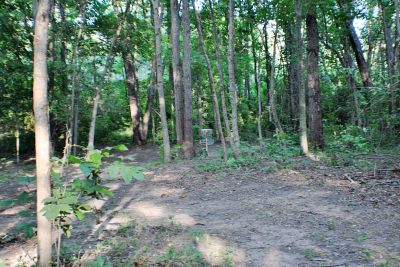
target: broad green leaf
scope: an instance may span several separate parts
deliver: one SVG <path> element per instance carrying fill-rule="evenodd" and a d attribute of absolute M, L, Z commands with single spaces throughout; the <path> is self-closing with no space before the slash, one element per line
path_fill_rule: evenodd
<path fill-rule="evenodd" d="M 121 163 L 119 161 L 115 161 L 112 165 L 107 168 L 107 171 L 112 179 L 115 179 L 118 175 L 120 171 Z"/>
<path fill-rule="evenodd" d="M 141 171 L 136 171 L 134 175 L 134 178 L 139 181 L 145 180 L 144 179 L 145 177 L 143 172 Z"/>
<path fill-rule="evenodd" d="M 62 198 L 59 200 L 59 204 L 69 204 L 67 205 L 75 204 L 79 201 L 78 200 L 76 197 L 70 196 L 72 197 L 68 197 Z"/>
<path fill-rule="evenodd" d="M 58 204 L 57 207 L 61 212 L 71 213 L 72 211 L 72 209 L 70 205 L 66 204 Z"/>
<path fill-rule="evenodd" d="M 133 168 L 121 165 L 120 170 L 120 174 L 126 184 L 130 183 L 132 180 L 135 173 L 135 170 Z"/>
<path fill-rule="evenodd" d="M 0 200 L 0 207 L 4 207 L 13 205 L 14 204 L 14 200 L 12 199 L 3 199 L 5 200 Z"/>
<path fill-rule="evenodd" d="M 60 209 L 59 211 L 58 205 L 54 204 L 47 204 L 49 205 L 45 205 L 45 207 L 40 211 L 44 212 L 44 216 L 50 221 L 52 221 L 56 219 L 59 215 L 60 213 Z"/>
<path fill-rule="evenodd" d="M 25 210 L 21 211 L 18 213 L 19 216 L 24 217 L 30 217 L 33 215 L 31 213 Z"/>
<path fill-rule="evenodd" d="M 126 151 L 129 149 L 125 146 L 127 145 L 122 144 L 115 146 L 112 148 L 118 151 Z"/>
<path fill-rule="evenodd" d="M 74 164 L 81 164 L 82 162 L 83 161 L 79 158 L 75 156 L 71 155 L 69 156 L 68 157 L 68 162 Z"/>
<path fill-rule="evenodd" d="M 96 150 L 96 151 L 91 152 L 89 156 L 89 160 L 94 163 L 98 165 L 102 163 L 101 162 L 102 156 L 100 151 Z"/>
<path fill-rule="evenodd" d="M 80 220 L 84 219 L 84 213 L 83 212 L 79 210 L 75 210 L 74 213 L 75 216 Z"/>
<path fill-rule="evenodd" d="M 89 163 L 84 163 L 80 164 L 80 170 L 85 174 L 83 175 L 88 176 L 91 172 L 92 171 L 91 164 Z"/>

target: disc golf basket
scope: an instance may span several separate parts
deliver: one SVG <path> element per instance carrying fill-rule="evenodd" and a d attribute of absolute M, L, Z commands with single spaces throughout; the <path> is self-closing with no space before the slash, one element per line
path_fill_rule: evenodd
<path fill-rule="evenodd" d="M 205 149 L 208 157 L 208 146 L 214 144 L 214 140 L 212 134 L 212 129 L 201 129 L 201 133 L 200 140 L 201 145 L 205 146 Z"/>

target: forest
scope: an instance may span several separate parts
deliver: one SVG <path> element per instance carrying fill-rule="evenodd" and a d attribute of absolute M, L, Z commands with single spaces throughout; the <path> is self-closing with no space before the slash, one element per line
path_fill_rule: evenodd
<path fill-rule="evenodd" d="M 123 266 L 202 266 L 330 267 L 361 266 L 394 267 L 400 264 L 400 0 L 22 0 L 0 0 L 0 221 L 0 266 L 81 266 L 100 267 Z"/>

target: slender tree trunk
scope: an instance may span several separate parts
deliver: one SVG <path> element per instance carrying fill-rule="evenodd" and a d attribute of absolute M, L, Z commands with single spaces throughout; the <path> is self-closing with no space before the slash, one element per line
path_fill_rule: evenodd
<path fill-rule="evenodd" d="M 221 120 L 219 104 L 217 96 L 215 89 L 215 83 L 210 60 L 206 49 L 204 43 L 204 37 L 202 27 L 200 14 L 196 10 L 195 4 L 195 0 L 191 0 L 193 1 L 193 8 L 195 11 L 196 20 L 197 24 L 197 28 L 199 37 L 199 41 L 200 47 L 203 53 L 207 66 L 208 75 L 210 87 L 212 102 L 213 102 L 214 114 L 216 122 L 216 127 L 220 138 L 224 153 L 224 161 L 227 162 L 227 153 L 225 137 L 223 132 Z"/>
<path fill-rule="evenodd" d="M 285 28 L 285 38 L 286 50 L 287 64 L 288 80 L 290 96 L 290 107 L 291 121 L 294 129 L 298 129 L 298 89 L 297 78 L 296 67 L 294 58 L 296 55 L 295 43 L 293 41 L 293 28 L 291 24 L 287 24 Z"/>
<path fill-rule="evenodd" d="M 105 83 L 105 80 L 108 75 L 109 70 L 112 66 L 114 59 L 114 52 L 117 41 L 119 38 L 125 22 L 127 16 L 129 12 L 130 8 L 131 1 L 128 0 L 124 14 L 123 18 L 120 21 L 116 31 L 111 41 L 111 45 L 107 55 L 106 62 L 105 67 L 104 65 L 104 70 L 101 76 L 101 80 L 97 88 L 96 93 L 94 100 L 92 112 L 92 116 L 90 125 L 88 145 L 88 151 L 94 150 L 94 145 L 95 131 L 96 123 L 98 108 L 100 100 L 101 93 Z"/>
<path fill-rule="evenodd" d="M 197 101 L 198 119 L 199 137 L 201 134 L 201 132 L 203 128 L 203 98 L 203 92 L 201 84 L 198 84 L 197 94 Z"/>
<path fill-rule="evenodd" d="M 141 139 L 143 143 L 143 144 L 147 143 L 147 139 L 149 122 L 151 115 L 153 107 L 153 102 L 155 91 L 155 87 L 154 82 L 156 78 L 156 61 L 154 57 L 152 61 L 151 73 L 149 89 L 147 101 L 146 106 L 146 110 L 141 121 L 140 129 Z"/>
<path fill-rule="evenodd" d="M 395 56 L 394 52 L 392 36 L 391 29 L 390 25 L 388 25 L 388 19 L 386 13 L 386 9 L 381 0 L 379 2 L 382 14 L 383 28 L 386 47 L 386 60 L 388 68 L 388 82 L 390 101 L 389 113 L 393 115 L 396 114 L 397 107 L 396 106 L 396 96 L 394 88 L 394 83 L 395 83 L 394 79 L 395 63 Z"/>
<path fill-rule="evenodd" d="M 178 0 L 170 0 L 171 27 L 171 46 L 173 77 L 173 81 L 175 104 L 175 127 L 177 142 L 179 144 L 183 144 L 183 135 L 184 129 L 183 125 L 184 121 L 184 114 L 183 110 L 184 106 L 184 98 L 183 94 L 181 74 L 180 65 L 180 32 L 179 7 Z"/>
<path fill-rule="evenodd" d="M 296 31 L 297 53 L 296 61 L 297 65 L 297 75 L 299 90 L 299 121 L 300 143 L 302 150 L 303 154 L 308 154 L 307 124 L 306 105 L 306 97 L 303 74 L 304 74 L 303 49 L 303 41 L 301 32 L 302 28 L 302 7 L 301 0 L 296 0 Z"/>
<path fill-rule="evenodd" d="M 273 121 L 274 124 L 277 130 L 282 133 L 283 131 L 277 112 L 275 102 L 276 99 L 275 94 L 275 90 L 276 86 L 275 81 L 275 66 L 276 62 L 277 46 L 278 24 L 276 27 L 274 34 L 274 43 L 273 47 L 272 64 L 271 72 L 270 85 L 270 108 Z"/>
<path fill-rule="evenodd" d="M 163 83 L 163 66 L 162 59 L 161 36 L 161 25 L 162 19 L 160 14 L 161 12 L 160 0 L 152 0 L 153 8 L 153 15 L 155 35 L 156 57 L 156 66 L 157 86 L 159 98 L 160 114 L 162 126 L 163 138 L 164 162 L 171 162 L 171 153 L 168 126 L 165 101 Z"/>
<path fill-rule="evenodd" d="M 220 90 L 221 98 L 221 103 L 223 115 L 224 124 L 226 132 L 227 132 L 227 136 L 231 136 L 231 129 L 229 120 L 227 110 L 225 95 L 224 77 L 223 74 L 222 61 L 220 53 L 220 43 L 217 29 L 216 24 L 215 13 L 214 15 L 212 0 L 208 0 L 210 9 L 210 13 L 212 20 L 212 25 L 214 40 L 215 51 L 215 55 L 217 60 L 218 78 L 218 85 Z M 229 140 L 231 147 L 234 147 L 232 138 L 229 138 Z"/>
<path fill-rule="evenodd" d="M 234 151 L 235 157 L 238 158 L 240 153 L 239 146 L 240 148 L 240 141 L 238 125 L 237 101 L 236 90 L 235 77 L 234 54 L 234 0 L 229 0 L 229 9 L 228 14 L 229 18 L 228 29 L 228 63 L 229 85 L 229 89 L 231 102 L 232 116 L 232 137 L 234 146 L 232 147 Z"/>
<path fill-rule="evenodd" d="M 247 32 L 245 32 L 244 41 L 244 45 L 245 63 L 245 87 L 248 103 L 250 104 L 251 95 L 250 80 L 250 72 L 249 74 L 250 66 L 248 57 L 249 53 L 249 43 L 248 36 Z M 255 51 L 254 45 L 254 43 L 252 48 L 253 50 L 253 58 L 254 56 L 254 49 Z M 256 65 L 257 63 L 255 62 L 254 64 Z M 252 38 L 254 38 L 253 35 Z"/>
<path fill-rule="evenodd" d="M 317 19 L 316 8 L 315 4 L 310 4 L 310 8 L 306 18 L 307 32 L 307 76 L 309 94 L 309 98 L 311 121 L 310 125 L 311 131 L 311 139 L 313 144 L 319 148 L 323 148 L 324 146 L 323 130 L 322 117 L 322 111 L 320 89 L 319 72 L 318 63 L 319 55 L 318 24 Z"/>
<path fill-rule="evenodd" d="M 257 95 L 258 115 L 258 119 L 257 123 L 258 127 L 258 135 L 259 141 L 261 144 L 262 140 L 262 129 L 261 125 L 262 119 L 262 115 L 261 96 L 261 91 L 259 79 L 259 66 L 257 66 L 257 60 L 256 45 L 255 47 L 256 42 L 253 31 L 251 35 L 252 41 L 252 49 L 254 68 L 254 74 L 256 89 Z"/>
<path fill-rule="evenodd" d="M 85 15 L 86 1 L 81 0 L 79 4 L 79 13 L 78 17 L 83 21 L 78 28 L 76 39 L 73 50 L 73 59 L 72 65 L 73 71 L 72 78 L 71 101 L 70 125 L 70 129 L 72 136 L 71 140 L 72 140 L 71 144 L 72 148 L 72 154 L 76 154 L 77 147 L 76 146 L 78 143 L 78 136 L 79 130 L 78 132 L 79 122 L 79 90 L 78 86 L 80 78 L 81 70 L 81 64 L 79 56 L 79 52 L 80 42 L 83 35 L 83 28 L 85 23 L 84 21 Z"/>
<path fill-rule="evenodd" d="M 47 78 L 48 78 L 47 61 L 48 30 L 50 6 L 49 0 L 41 0 L 37 2 L 37 9 L 35 13 L 34 48 L 33 77 L 33 105 L 35 120 L 35 138 L 36 160 L 36 175 L 37 197 L 37 229 L 38 251 L 38 267 L 45 267 L 50 266 L 52 252 L 51 224 L 44 215 L 42 211 L 44 204 L 44 199 L 51 196 L 50 175 L 51 164 L 50 161 L 50 139 L 49 112 Z"/>
<path fill-rule="evenodd" d="M 183 23 L 183 50 L 183 80 L 184 102 L 184 138 L 183 149 L 184 155 L 186 159 L 190 159 L 194 157 L 193 131 L 193 115 L 192 92 L 191 63 L 191 49 L 190 36 L 191 32 L 190 23 L 189 0 L 183 0 L 182 25 Z"/>
<path fill-rule="evenodd" d="M 58 1 L 58 5 L 60 13 L 61 21 L 62 24 L 61 29 L 61 54 L 60 59 L 63 66 L 66 66 L 67 44 L 66 37 L 67 35 L 66 30 L 67 24 L 65 10 L 64 2 L 65 1 L 62 0 Z M 64 70 L 62 71 L 61 72 L 61 90 L 63 94 L 67 94 L 68 84 L 68 78 L 67 74 Z"/>
<path fill-rule="evenodd" d="M 340 7 L 344 9 L 345 15 L 346 17 L 345 24 L 353 51 L 354 51 L 355 56 L 358 67 L 363 83 L 364 87 L 367 88 L 373 86 L 373 83 L 370 76 L 370 70 L 364 56 L 362 46 L 353 24 L 354 18 L 350 15 L 349 10 L 349 4 L 344 1 L 345 0 L 340 0 L 339 3 Z"/>
<path fill-rule="evenodd" d="M 263 27 L 264 39 L 265 60 L 265 62 L 266 74 L 265 79 L 267 91 L 266 93 L 267 103 L 270 103 L 270 90 L 271 90 L 270 86 L 271 82 L 270 83 L 272 66 L 271 61 L 271 56 L 269 52 L 268 41 L 267 22 L 265 22 Z"/>
<path fill-rule="evenodd" d="M 15 142 L 16 148 L 16 163 L 19 164 L 20 162 L 20 128 L 19 117 L 17 112 L 15 112 L 15 138 L 16 144 Z"/>

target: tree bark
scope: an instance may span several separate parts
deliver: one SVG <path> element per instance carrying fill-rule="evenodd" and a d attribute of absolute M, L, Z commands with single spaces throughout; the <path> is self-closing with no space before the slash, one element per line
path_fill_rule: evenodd
<path fill-rule="evenodd" d="M 152 61 L 151 73 L 150 82 L 147 101 L 146 106 L 146 110 L 141 121 L 140 128 L 140 132 L 141 136 L 142 144 L 146 144 L 147 143 L 147 139 L 149 122 L 153 108 L 153 102 L 155 91 L 155 87 L 154 82 L 156 78 L 156 61 L 154 57 Z"/>
<path fill-rule="evenodd" d="M 270 108 L 273 121 L 275 127 L 279 132 L 283 133 L 283 129 L 280 122 L 279 117 L 278 118 L 275 102 L 276 98 L 275 93 L 276 84 L 275 83 L 275 69 L 276 59 L 277 47 L 277 43 L 278 25 L 276 25 L 276 28 L 274 34 L 274 43 L 273 47 L 272 64 L 270 82 Z"/>
<path fill-rule="evenodd" d="M 183 0 L 182 25 L 183 23 L 183 62 L 182 66 L 183 72 L 183 80 L 184 102 L 184 134 L 183 151 L 185 159 L 190 159 L 194 157 L 193 131 L 193 114 L 192 91 L 191 64 L 191 43 L 190 36 L 191 32 L 190 23 L 189 0 Z"/>
<path fill-rule="evenodd" d="M 36 161 L 37 210 L 37 229 L 38 251 L 38 267 L 45 267 L 50 266 L 52 246 L 52 233 L 51 224 L 44 215 L 42 211 L 44 204 L 44 199 L 51 196 L 50 173 L 51 166 L 50 159 L 50 135 L 49 118 L 48 87 L 47 53 L 48 37 L 48 30 L 50 6 L 49 0 L 41 0 L 37 2 L 37 9 L 34 15 L 35 19 L 34 42 L 33 82 L 33 105 L 35 120 L 35 139 Z"/>
<path fill-rule="evenodd" d="M 224 153 L 224 162 L 227 162 L 227 153 L 225 137 L 223 132 L 221 120 L 219 104 L 217 96 L 215 89 L 215 83 L 210 60 L 204 43 L 204 37 L 202 27 L 200 14 L 196 10 L 195 4 L 195 0 L 191 0 L 193 1 L 193 9 L 195 10 L 195 14 L 197 25 L 197 29 L 199 37 L 199 41 L 200 47 L 203 53 L 207 66 L 208 75 L 211 94 L 213 104 L 215 120 L 216 120 L 217 128 L 223 149 Z"/>
<path fill-rule="evenodd" d="M 239 146 L 240 148 L 240 141 L 238 125 L 237 101 L 236 90 L 235 77 L 234 54 L 234 0 L 229 0 L 229 7 L 228 14 L 229 18 L 228 29 L 228 64 L 229 84 L 229 88 L 231 104 L 232 114 L 232 130 L 233 150 L 236 158 L 238 158 L 240 153 Z"/>
<path fill-rule="evenodd" d="M 300 143 L 302 150 L 303 154 L 308 154 L 307 124 L 305 88 L 304 83 L 304 73 L 303 50 L 303 43 L 301 31 L 302 29 L 302 7 L 301 0 L 296 0 L 296 31 L 297 53 L 296 61 L 297 65 L 297 78 L 299 89 L 299 121 Z"/>
<path fill-rule="evenodd" d="M 310 126 L 311 130 L 311 138 L 312 142 L 316 147 L 320 148 L 324 148 L 323 128 L 322 119 L 322 111 L 320 90 L 319 71 L 318 63 L 319 55 L 318 23 L 317 20 L 316 8 L 315 4 L 310 4 L 310 9 L 307 15 L 306 21 L 307 31 L 307 76 L 309 95 L 309 100 L 311 120 Z"/>
<path fill-rule="evenodd" d="M 262 112 L 261 95 L 261 91 L 259 79 L 259 66 L 257 66 L 257 60 L 256 45 L 255 47 L 256 42 L 253 31 L 251 35 L 252 41 L 252 51 L 253 57 L 254 71 L 254 75 L 256 88 L 257 96 L 258 116 L 257 127 L 258 125 L 258 136 L 260 144 L 261 144 L 262 140 L 262 129 L 261 125 L 262 119 Z"/>
<path fill-rule="evenodd" d="M 350 13 L 348 4 L 343 1 L 344 0 L 339 0 L 339 6 L 345 10 L 345 15 L 346 17 L 345 24 L 350 42 L 355 55 L 356 60 L 363 84 L 365 88 L 373 86 L 373 83 L 370 76 L 370 70 L 364 56 L 362 46 L 353 24 L 354 19 Z"/>
<path fill-rule="evenodd" d="M 180 65 L 180 30 L 179 7 L 178 0 L 170 0 L 171 27 L 171 53 L 172 61 L 173 77 L 173 81 L 175 104 L 175 127 L 177 142 L 179 144 L 183 144 L 183 132 L 184 114 L 183 110 L 184 104 L 184 98 L 183 94 L 181 74 Z"/>
<path fill-rule="evenodd" d="M 216 25 L 216 21 L 214 12 L 213 7 L 212 0 L 208 0 L 210 9 L 210 13 L 212 21 L 212 25 L 214 40 L 215 51 L 215 55 L 217 60 L 218 80 L 218 85 L 220 90 L 221 98 L 221 103 L 223 115 L 224 124 L 226 132 L 227 132 L 227 136 L 231 136 L 231 129 L 229 120 L 227 110 L 225 95 L 225 89 L 223 72 L 221 55 L 220 54 L 220 43 L 218 35 L 218 31 Z M 233 142 L 232 138 L 229 138 L 229 140 L 231 147 L 233 147 L 232 142 Z"/>
<path fill-rule="evenodd" d="M 84 21 L 85 15 L 86 1 L 81 0 L 79 4 L 79 13 L 78 17 L 83 21 L 79 25 L 77 33 L 76 40 L 73 50 L 73 59 L 72 66 L 73 70 L 72 79 L 71 98 L 70 129 L 72 137 L 71 140 L 72 154 L 76 154 L 77 146 L 79 139 L 78 133 L 79 133 L 78 129 L 79 125 L 79 90 L 78 86 L 80 78 L 81 70 L 81 65 L 79 55 L 79 48 L 81 39 L 83 35 L 83 28 L 85 23 Z"/>
<path fill-rule="evenodd" d="M 124 68 L 126 76 L 127 89 L 129 101 L 130 112 L 133 130 L 133 144 L 140 145 L 142 144 L 140 129 L 140 120 L 141 116 L 140 111 L 140 107 L 138 93 L 136 86 L 136 81 L 135 72 L 134 68 L 135 68 L 133 61 L 131 49 L 125 49 L 123 54 L 124 62 Z"/>
<path fill-rule="evenodd" d="M 386 13 L 386 9 L 381 0 L 379 2 L 382 14 L 383 28 L 386 47 L 386 60 L 388 68 L 388 82 L 390 101 L 389 113 L 395 116 L 397 110 L 396 103 L 396 96 L 394 88 L 395 80 L 394 82 L 395 66 L 395 57 L 393 45 L 392 35 L 390 25 L 388 25 L 388 19 Z"/>
<path fill-rule="evenodd" d="M 111 45 L 108 52 L 105 65 L 104 70 L 101 76 L 101 80 L 95 94 L 92 112 L 92 116 L 90 125 L 88 145 L 87 149 L 90 151 L 94 150 L 94 145 L 95 131 L 96 123 L 98 108 L 100 100 L 101 92 L 104 86 L 106 77 L 107 77 L 109 70 L 112 66 L 114 59 L 114 54 L 116 43 L 119 38 L 128 14 L 129 13 L 131 1 L 128 0 L 125 11 L 123 17 L 120 21 L 115 33 L 111 41 Z"/>
<path fill-rule="evenodd" d="M 155 35 L 156 57 L 156 66 L 157 86 L 159 98 L 160 115 L 161 119 L 163 136 L 164 161 L 169 163 L 171 160 L 171 153 L 169 135 L 165 101 L 163 83 L 163 66 L 162 59 L 161 36 L 161 24 L 162 20 L 160 15 L 161 11 L 160 0 L 152 0 L 153 8 L 153 16 Z"/>

